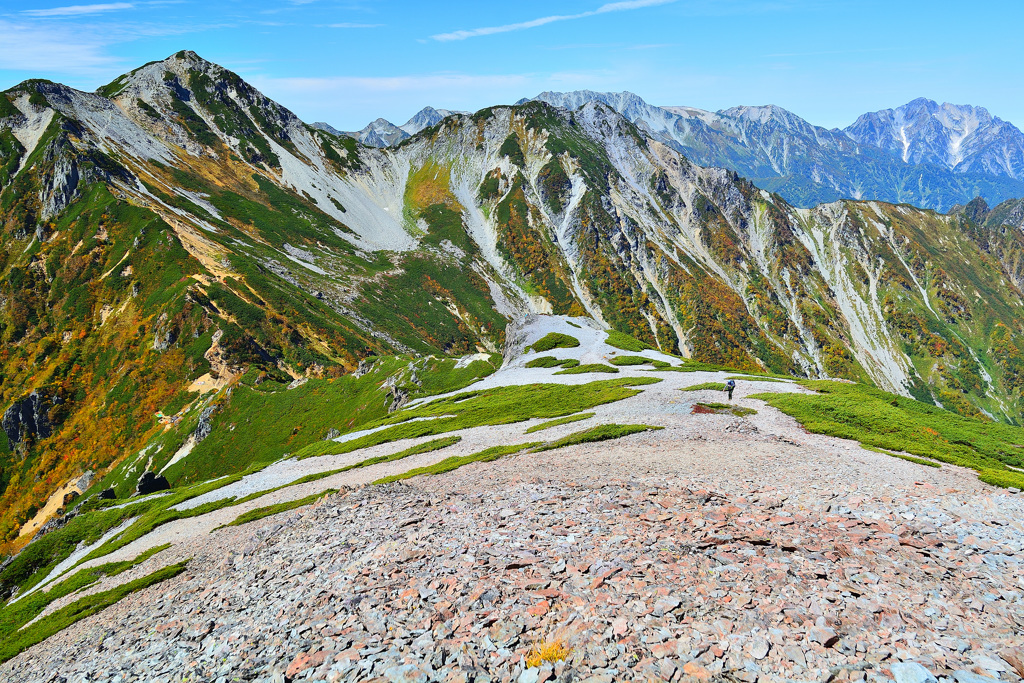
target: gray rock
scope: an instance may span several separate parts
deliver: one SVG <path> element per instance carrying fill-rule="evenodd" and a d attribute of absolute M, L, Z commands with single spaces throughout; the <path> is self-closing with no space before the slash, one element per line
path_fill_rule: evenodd
<path fill-rule="evenodd" d="M 808 629 L 807 636 L 807 640 L 819 643 L 825 647 L 832 647 L 838 640 L 838 636 L 832 628 L 815 626 Z"/>
<path fill-rule="evenodd" d="M 937 679 L 925 668 L 922 665 L 915 662 L 904 662 L 893 664 L 889 667 L 897 683 L 937 683 Z"/>
<path fill-rule="evenodd" d="M 992 683 L 995 679 L 964 670 L 958 670 L 953 673 L 953 678 L 959 683 Z"/>
<path fill-rule="evenodd" d="M 770 649 L 770 644 L 763 638 L 755 637 L 750 647 L 751 656 L 756 660 L 760 660 L 767 656 Z"/>

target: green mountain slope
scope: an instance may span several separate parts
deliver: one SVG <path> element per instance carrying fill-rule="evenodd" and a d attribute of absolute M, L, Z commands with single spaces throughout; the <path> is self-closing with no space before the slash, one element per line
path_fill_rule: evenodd
<path fill-rule="evenodd" d="M 1018 230 L 994 227 L 1013 207 L 971 207 L 944 215 L 903 205 L 844 201 L 801 210 L 725 170 L 699 168 L 599 102 L 570 113 L 539 102 L 450 116 L 391 149 L 372 149 L 308 125 L 225 69 L 183 52 L 122 76 L 93 94 L 42 81 L 26 82 L 0 95 L 0 295 L 0 367 L 6 441 L 0 436 L 0 535 L 17 546 L 19 529 L 62 483 L 88 470 L 97 473 L 92 490 L 112 486 L 126 496 L 144 471 L 164 470 L 172 486 L 242 470 L 384 415 L 409 397 L 461 386 L 494 369 L 507 324 L 530 313 L 586 315 L 664 351 L 743 370 L 859 380 L 959 412 L 1016 423 L 1022 416 L 1024 306 L 1020 293 Z M 282 385 L 307 383 L 276 398 Z M 384 357 L 367 375 L 367 357 Z"/>

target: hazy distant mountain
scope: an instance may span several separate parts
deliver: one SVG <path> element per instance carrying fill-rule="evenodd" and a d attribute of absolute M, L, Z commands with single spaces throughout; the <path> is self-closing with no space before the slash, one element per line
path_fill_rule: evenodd
<path fill-rule="evenodd" d="M 991 115 L 985 108 L 966 105 L 942 104 L 923 98 L 918 98 L 903 106 L 862 115 L 845 132 L 856 141 L 885 149 L 909 163 L 933 163 L 962 173 L 975 172 L 1024 179 L 1024 133 L 1011 124 Z"/>
<path fill-rule="evenodd" d="M 354 138 L 366 145 L 376 147 L 388 147 L 394 145 L 428 127 L 435 125 L 446 117 L 453 114 L 468 114 L 469 112 L 454 111 L 426 106 L 400 127 L 383 118 L 378 118 L 359 131 L 349 132 L 343 132 L 324 122 L 316 122 L 313 126 L 336 135 L 346 135 Z"/>
<path fill-rule="evenodd" d="M 778 106 L 735 107 L 715 112 L 680 106 L 655 107 L 633 93 L 602 93 L 584 90 L 565 93 L 543 92 L 534 99 L 573 110 L 595 100 L 614 108 L 653 137 L 685 154 L 697 164 L 730 168 L 765 188 L 777 192 L 796 205 L 806 207 L 842 198 L 876 199 L 944 210 L 980 195 L 993 203 L 1024 194 L 1021 175 L 1024 135 L 1010 124 L 990 116 L 985 109 L 936 104 L 927 100 L 917 100 L 901 109 L 864 115 L 847 130 L 821 128 Z M 908 136 L 908 146 L 903 146 L 900 130 Z"/>

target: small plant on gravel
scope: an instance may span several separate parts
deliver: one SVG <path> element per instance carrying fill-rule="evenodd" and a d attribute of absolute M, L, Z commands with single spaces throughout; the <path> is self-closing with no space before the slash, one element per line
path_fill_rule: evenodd
<path fill-rule="evenodd" d="M 693 405 L 692 414 L 731 414 L 740 417 L 744 417 L 758 413 L 755 409 L 719 403 L 705 403 L 701 402 Z"/>
<path fill-rule="evenodd" d="M 572 348 L 577 347 L 581 344 L 576 338 L 565 334 L 555 332 L 551 332 L 546 335 L 526 349 L 532 349 L 537 352 L 545 352 L 557 348 Z"/>
<path fill-rule="evenodd" d="M 545 662 L 553 664 L 558 661 L 566 660 L 572 654 L 572 648 L 560 639 L 548 640 L 533 647 L 528 654 L 526 658 L 526 665 L 531 668 L 540 666 Z"/>

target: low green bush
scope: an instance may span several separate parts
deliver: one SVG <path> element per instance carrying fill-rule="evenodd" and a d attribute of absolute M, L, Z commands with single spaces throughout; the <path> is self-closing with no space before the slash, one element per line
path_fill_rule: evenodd
<path fill-rule="evenodd" d="M 574 348 L 579 346 L 580 342 L 574 337 L 564 334 L 555 332 L 551 332 L 527 347 L 527 351 L 531 349 L 537 352 L 545 352 L 557 348 Z"/>
<path fill-rule="evenodd" d="M 598 363 L 596 364 L 583 364 L 567 368 L 554 373 L 556 375 L 584 374 L 587 373 L 604 373 L 613 374 L 620 371 L 612 366 Z"/>
<path fill-rule="evenodd" d="M 626 351 L 637 352 L 647 349 L 652 349 L 653 347 L 631 336 L 615 330 L 612 330 L 607 333 L 607 337 L 605 343 L 616 348 Z"/>
<path fill-rule="evenodd" d="M 619 366 L 631 366 L 649 364 L 653 364 L 654 360 L 641 356 L 625 355 L 627 356 L 621 356 L 613 357 L 610 362 L 614 365 Z M 669 365 L 666 362 L 665 365 Z"/>
<path fill-rule="evenodd" d="M 725 387 L 724 383 L 716 382 L 707 382 L 685 387 L 680 389 L 682 391 L 697 391 L 701 390 L 724 391 Z"/>

